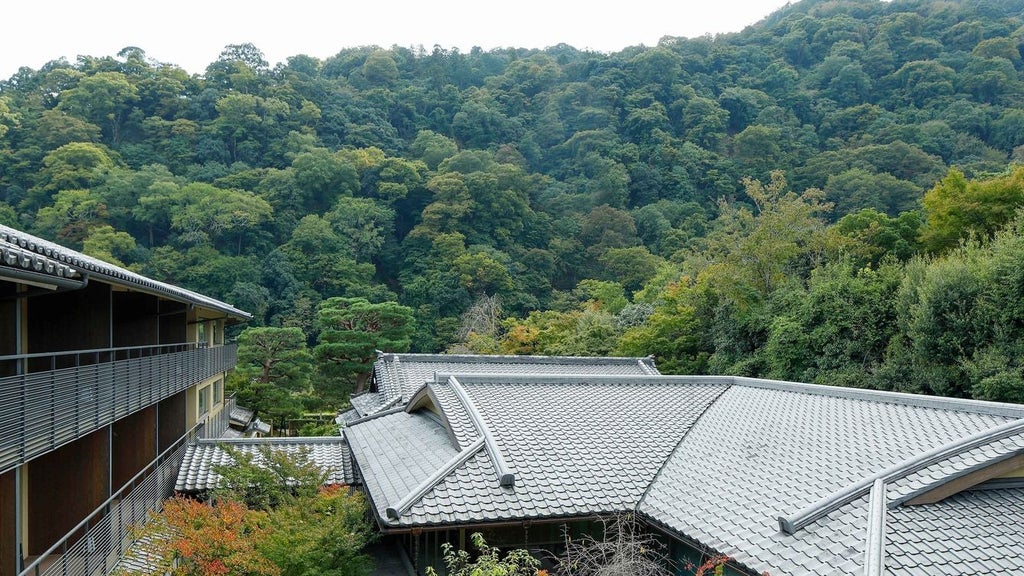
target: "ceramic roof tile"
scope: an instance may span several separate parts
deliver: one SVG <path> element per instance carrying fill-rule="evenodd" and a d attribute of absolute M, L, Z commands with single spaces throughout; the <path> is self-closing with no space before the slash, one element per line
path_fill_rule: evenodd
<path fill-rule="evenodd" d="M 466 401 L 450 382 L 431 383 L 429 390 L 452 433 L 449 437 L 442 421 L 422 413 L 389 415 L 352 426 L 364 438 L 355 452 L 378 510 L 411 495 L 416 496 L 391 527 L 482 523 L 519 519 L 565 517 L 636 509 L 657 524 L 733 557 L 745 567 L 774 574 L 862 574 L 868 530 L 869 494 L 861 492 L 790 535 L 780 530 L 777 520 L 906 461 L 984 431 L 1009 426 L 1024 415 L 1022 407 L 722 377 L 563 376 L 513 373 L 504 375 L 456 375 Z M 933 505 L 895 508 L 887 513 L 886 565 L 890 574 L 964 573 L 968 562 L 997 574 L 1024 573 L 1021 550 L 1021 489 L 1003 487 L 999 490 L 970 490 Z M 958 453 L 898 477 L 881 493 L 895 497 L 1022 451 L 1016 433 Z M 490 451 L 479 448 L 488 434 L 494 438 L 498 456 L 516 473 L 513 487 L 500 487 Z M 967 553 L 948 542 L 960 538 L 974 548 Z M 998 528 L 999 506 L 1006 506 L 1008 521 Z M 453 456 L 472 443 L 475 448 L 456 461 Z M 979 506 L 979 515 L 972 517 L 969 506 Z M 469 415 L 474 406 L 480 426 Z"/>
<path fill-rule="evenodd" d="M 889 511 L 887 520 L 886 573 L 893 576 L 908 576 L 922 574 L 958 574 L 1017 575 L 1024 573 L 1024 488 L 986 489 L 964 491 L 937 503 L 917 506 L 901 506 Z"/>
<path fill-rule="evenodd" d="M 541 356 L 397 354 L 383 354 L 374 365 L 374 377 L 383 402 L 399 397 L 407 401 L 425 384 L 434 380 L 434 373 L 489 374 L 520 374 L 543 373 L 573 374 L 638 375 L 658 374 L 653 361 L 647 358 L 615 358 L 593 357 Z"/>
<path fill-rule="evenodd" d="M 353 409 L 358 413 L 358 417 L 363 417 L 378 411 L 385 402 L 383 394 L 372 392 L 367 392 L 362 394 L 349 397 Z"/>
<path fill-rule="evenodd" d="M 353 408 L 341 412 L 335 417 L 334 422 L 339 426 L 343 426 L 360 418 L 360 414 Z"/>
<path fill-rule="evenodd" d="M 458 377 L 499 446 L 502 456 L 516 474 L 515 487 L 505 488 L 498 485 L 494 466 L 485 450 L 451 474 L 398 521 L 404 526 L 505 519 L 568 516 L 632 510 L 666 457 L 708 404 L 726 388 L 722 385 L 638 382 L 627 377 L 598 380 L 579 377 L 546 383 L 504 382 L 498 374 L 491 380 L 476 380 L 468 376 Z M 445 513 L 448 502 L 461 513 Z"/>
<path fill-rule="evenodd" d="M 930 490 L 951 480 L 991 464 L 1024 452 L 1024 432 L 1022 432 L 987 443 L 931 465 L 923 469 L 909 474 L 895 481 L 888 486 L 889 500 L 894 501 L 910 498 L 926 490 Z"/>
<path fill-rule="evenodd" d="M 229 304 L 189 290 L 154 280 L 126 269 L 27 233 L 0 224 L 0 269 L 19 271 L 23 270 L 38 273 L 43 277 L 64 278 L 82 280 L 86 274 L 96 280 L 161 294 L 179 301 L 192 303 L 211 309 L 221 311 L 235 318 L 250 319 L 251 315 Z"/>
<path fill-rule="evenodd" d="M 863 530 L 848 539 L 835 531 L 799 558 L 786 558 L 782 552 L 791 550 L 794 543 L 812 535 L 806 528 L 791 537 L 780 531 L 776 518 L 799 510 L 840 489 L 919 453 L 1008 421 L 1008 417 L 916 406 L 902 401 L 886 402 L 845 396 L 834 390 L 829 394 L 804 393 L 792 390 L 735 385 L 717 400 L 679 445 L 638 508 L 654 519 L 728 555 L 758 571 L 767 570 L 774 574 L 799 573 L 806 558 L 825 558 L 824 565 L 838 566 L 847 560 L 849 548 L 863 553 Z M 736 544 L 746 538 L 755 543 L 741 548 Z M 826 518 L 845 518 L 834 513 Z"/>
<path fill-rule="evenodd" d="M 244 427 L 248 425 L 252 420 L 254 416 L 254 411 L 250 409 L 236 405 L 231 408 L 229 415 L 231 423 Z"/>
<path fill-rule="evenodd" d="M 460 448 L 464 448 L 479 437 L 479 433 L 462 403 L 448 385 L 433 383 L 428 386 L 440 405 L 438 407 L 442 412 Z"/>
<path fill-rule="evenodd" d="M 329 473 L 328 483 L 353 484 L 355 480 L 351 463 L 351 455 L 346 443 L 342 437 L 303 437 L 301 438 L 260 438 L 200 440 L 195 444 L 188 446 L 176 480 L 175 490 L 186 492 L 199 492 L 214 488 L 222 477 L 213 470 L 214 465 L 230 465 L 235 462 L 220 446 L 221 444 L 230 446 L 240 451 L 254 456 L 257 463 L 260 459 L 259 450 L 263 447 L 295 454 L 307 451 L 311 461 Z"/>
<path fill-rule="evenodd" d="M 348 425 L 343 432 L 360 467 L 359 472 L 380 518 L 386 518 L 386 508 L 397 503 L 458 453 L 442 424 L 433 417 L 423 413 L 409 414 L 402 411 Z"/>

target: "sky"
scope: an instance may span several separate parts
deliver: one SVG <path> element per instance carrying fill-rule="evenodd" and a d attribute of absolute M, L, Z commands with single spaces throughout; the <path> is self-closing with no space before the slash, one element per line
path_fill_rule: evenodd
<path fill-rule="evenodd" d="M 0 40 L 0 79 L 7 79 L 23 66 L 38 70 L 46 62 L 64 57 L 73 63 L 78 55 L 114 56 L 127 45 L 142 48 L 151 59 L 180 66 L 190 73 L 202 73 L 227 44 L 251 43 L 261 50 L 271 66 L 299 53 L 324 59 L 345 48 L 370 45 L 432 48 L 435 44 L 465 52 L 477 45 L 486 51 L 498 47 L 546 48 L 563 42 L 580 49 L 614 52 L 635 45 L 653 46 L 664 36 L 689 37 L 740 31 L 786 5 L 786 0 L 518 0 L 495 2 L 483 0 L 292 0 L 274 2 L 225 0 L 22 0 L 6 3 L 2 11 L 4 24 Z"/>

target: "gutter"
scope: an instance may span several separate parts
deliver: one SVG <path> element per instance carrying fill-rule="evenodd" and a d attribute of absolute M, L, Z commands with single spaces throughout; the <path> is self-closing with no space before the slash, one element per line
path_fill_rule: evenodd
<path fill-rule="evenodd" d="M 42 273 L 12 268 L 4 268 L 0 273 L 0 280 L 7 280 L 34 287 L 31 289 L 0 297 L 0 301 L 17 300 L 43 295 L 82 290 L 89 284 L 89 276 L 85 273 L 82 280 L 60 277 Z"/>

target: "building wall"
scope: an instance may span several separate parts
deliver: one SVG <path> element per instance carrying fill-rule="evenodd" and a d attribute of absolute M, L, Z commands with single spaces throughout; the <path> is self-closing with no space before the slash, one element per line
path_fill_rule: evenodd
<path fill-rule="evenodd" d="M 28 317 L 25 321 L 29 327 L 29 339 L 27 352 L 32 354 L 48 352 L 71 351 L 75 349 L 105 348 L 111 346 L 111 288 L 109 284 L 92 283 L 81 290 L 36 296 L 28 299 L 29 305 Z"/>
<path fill-rule="evenodd" d="M 160 331 L 159 310 L 159 299 L 155 296 L 134 292 L 114 291 L 112 295 L 113 307 L 112 313 L 113 331 L 113 347 L 133 347 L 159 344 Z"/>
<path fill-rule="evenodd" d="M 186 391 L 186 401 L 187 405 L 186 420 L 186 428 L 189 429 L 198 423 L 216 415 L 223 408 L 223 395 L 221 391 L 220 402 L 215 402 L 215 389 L 219 386 L 223 391 L 223 375 L 218 375 L 206 379 Z M 205 407 L 202 401 L 205 394 Z"/>
<path fill-rule="evenodd" d="M 28 531 L 26 541 L 29 556 L 40 554 L 66 534 L 80 521 L 106 500 L 109 495 L 109 427 L 105 427 L 89 435 L 46 454 L 28 463 L 27 509 Z"/>
<path fill-rule="evenodd" d="M 111 347 L 111 288 L 107 284 L 93 283 L 81 290 L 36 296 L 27 299 L 27 314 L 23 321 L 27 326 L 28 339 L 25 353 L 39 353 L 72 350 L 105 349 Z M 30 363 L 30 371 L 50 370 L 49 359 Z M 57 368 L 74 365 L 74 358 L 62 358 Z M 82 358 L 87 363 L 89 358 Z"/>
<path fill-rule="evenodd" d="M 159 305 L 159 313 L 160 317 L 159 326 L 159 344 L 170 344 L 183 343 L 187 342 L 187 305 L 183 303 L 165 300 L 160 300 Z"/>
<path fill-rule="evenodd" d="M 111 443 L 112 451 L 112 489 L 116 491 L 156 458 L 156 406 L 150 406 L 113 423 Z"/>
<path fill-rule="evenodd" d="M 186 390 L 175 395 L 167 398 L 158 404 L 158 451 L 161 453 L 172 445 L 186 433 Z"/>
<path fill-rule="evenodd" d="M 16 512 L 16 477 L 19 469 L 14 469 L 0 475 L 0 576 L 14 576 L 16 572 L 16 560 L 17 556 L 16 539 L 17 531 L 16 523 L 17 519 Z"/>
<path fill-rule="evenodd" d="M 18 325 L 17 310 L 21 304 L 19 300 L 9 299 L 0 301 L 0 356 L 18 354 L 18 343 L 17 334 Z M 0 377 L 17 374 L 17 364 L 14 360 L 0 363 Z M 0 298 L 13 296 L 16 290 L 15 284 L 0 282 Z"/>

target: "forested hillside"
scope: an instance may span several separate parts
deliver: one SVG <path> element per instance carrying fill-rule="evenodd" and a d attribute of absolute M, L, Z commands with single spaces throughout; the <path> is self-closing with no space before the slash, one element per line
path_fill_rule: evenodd
<path fill-rule="evenodd" d="M 655 354 L 663 372 L 732 373 L 922 392 L 1024 401 L 1024 223 L 1015 214 L 1024 194 L 1024 80 L 1024 1 L 804 0 L 735 35 L 664 39 L 657 45 L 601 54 L 559 45 L 542 51 L 347 47 L 324 61 L 300 54 L 271 69 L 255 45 L 231 45 L 199 76 L 147 59 L 142 47 L 19 71 L 0 86 L 0 221 L 162 279 L 202 291 L 255 313 L 254 325 L 298 327 L 315 343 L 318 304 L 334 295 L 397 302 L 414 310 L 413 349 L 546 354 Z"/>

